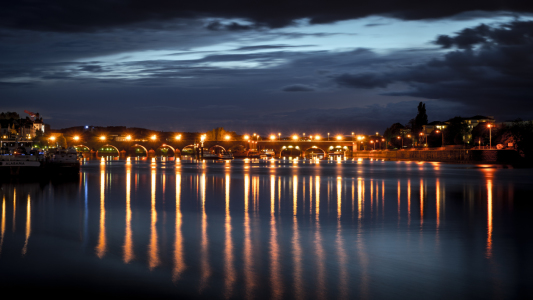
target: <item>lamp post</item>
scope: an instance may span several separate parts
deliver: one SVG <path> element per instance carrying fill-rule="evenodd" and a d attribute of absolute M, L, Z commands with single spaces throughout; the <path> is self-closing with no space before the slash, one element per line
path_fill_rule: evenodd
<path fill-rule="evenodd" d="M 401 139 L 402 145 L 402 151 L 403 149 L 403 135 L 402 137 L 398 136 L 398 139 Z"/>
<path fill-rule="evenodd" d="M 383 138 L 382 137 L 381 142 L 384 142 L 386 140 Z M 381 148 L 381 143 L 380 146 Z M 382 150 L 383 150 L 383 149 L 382 148 Z"/>
<path fill-rule="evenodd" d="M 328 142 L 329 140 L 330 133 L 328 131 L 327 135 L 328 133 Z"/>
<path fill-rule="evenodd" d="M 370 143 L 372 143 L 374 147 L 374 151 L 375 149 L 375 144 L 373 140 L 371 140 Z"/>
<path fill-rule="evenodd" d="M 489 149 L 492 149 L 491 136 L 491 129 L 492 125 L 490 124 L 488 124 L 489 132 Z"/>
<path fill-rule="evenodd" d="M 424 134 L 421 132 L 419 134 L 421 138 L 422 138 Z M 427 138 L 426 137 L 426 139 L 427 139 Z"/>
<path fill-rule="evenodd" d="M 201 153 L 200 153 L 202 160 L 203 158 L 203 144 L 206 138 L 206 135 L 205 134 L 201 136 Z"/>
<path fill-rule="evenodd" d="M 279 141 L 281 141 L 281 133 L 278 133 Z"/>

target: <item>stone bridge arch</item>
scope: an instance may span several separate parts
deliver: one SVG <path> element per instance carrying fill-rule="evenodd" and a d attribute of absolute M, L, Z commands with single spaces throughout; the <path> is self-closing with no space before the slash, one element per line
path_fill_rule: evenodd
<path fill-rule="evenodd" d="M 222 153 L 228 152 L 225 150 L 227 149 L 222 146 L 217 144 L 218 145 L 215 145 L 211 146 L 208 150 L 209 153 L 217 153 L 217 154 L 221 153 L 220 148 L 222 151 Z"/>
<path fill-rule="evenodd" d="M 82 153 L 86 152 L 90 153 L 91 149 L 87 146 L 82 144 L 73 146 L 77 151 L 78 152 L 82 152 Z"/>
<path fill-rule="evenodd" d="M 180 150 L 182 156 L 193 156 L 197 154 L 194 152 L 195 148 L 195 146 L 194 144 L 190 144 L 185 146 Z"/>
<path fill-rule="evenodd" d="M 288 145 L 286 146 L 282 146 L 281 149 L 280 154 L 280 158 L 287 157 L 291 157 L 293 158 L 302 156 L 302 152 L 303 154 L 301 147 L 298 145 Z"/>
<path fill-rule="evenodd" d="M 112 148 L 116 151 L 116 156 L 121 156 L 120 155 L 120 150 L 115 146 L 110 144 L 106 144 L 101 146 L 100 147 L 96 152 L 96 156 L 102 156 L 103 149 L 107 149 L 105 148 L 108 147 Z M 112 153 L 107 153 L 108 150 L 104 150 L 107 151 L 103 154 L 110 154 Z M 115 155 L 104 155 L 107 156 L 115 156 Z"/>
<path fill-rule="evenodd" d="M 130 152 L 130 156 L 141 156 L 137 154 L 143 154 L 141 153 L 137 153 L 137 151 L 136 150 L 132 150 L 134 151 L 133 155 L 131 155 L 131 150 L 134 149 L 142 149 L 144 150 L 144 154 L 147 158 L 149 154 L 149 153 L 148 149 L 144 146 L 140 144 L 134 144 L 129 148 Z"/>
<path fill-rule="evenodd" d="M 165 148 L 170 149 L 171 149 L 173 153 L 172 157 L 181 156 L 181 152 L 180 150 L 175 148 L 170 145 L 166 144 L 162 144 L 164 145 L 159 146 L 155 151 L 156 156 L 163 156 L 163 154 L 161 150 Z M 166 156 L 171 156 L 169 155 L 168 155 Z"/>
<path fill-rule="evenodd" d="M 303 151 L 303 156 L 311 158 L 316 157 L 320 157 L 319 151 L 323 152 L 322 153 L 322 157 L 324 158 L 327 158 L 328 154 L 328 152 L 320 147 L 316 146 L 312 146 L 310 147 L 309 147 Z M 309 157 L 308 155 L 309 153 Z"/>

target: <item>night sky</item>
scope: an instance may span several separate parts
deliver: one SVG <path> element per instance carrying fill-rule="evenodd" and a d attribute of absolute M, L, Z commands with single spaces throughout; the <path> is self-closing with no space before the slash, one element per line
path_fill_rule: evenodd
<path fill-rule="evenodd" d="M 86 1 L 18 0 L 2 4 L 0 11 L 0 111 L 38 111 L 53 128 L 87 125 L 105 126 L 122 125 L 172 131 L 203 131 L 218 127 L 243 133 L 253 131 L 264 134 L 282 132 L 288 134 L 295 132 L 369 133 L 380 132 L 395 122 L 406 123 L 416 115 L 418 102 L 425 101 L 429 121 L 444 120 L 457 116 L 490 115 L 501 121 L 519 118 L 533 120 L 533 4 L 529 1 L 253 1 L 178 1 L 142 0 Z"/>

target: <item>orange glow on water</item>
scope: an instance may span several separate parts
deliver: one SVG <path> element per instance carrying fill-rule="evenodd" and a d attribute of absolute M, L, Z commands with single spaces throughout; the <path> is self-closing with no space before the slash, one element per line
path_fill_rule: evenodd
<path fill-rule="evenodd" d="M 424 190 L 423 179 L 421 179 L 420 182 L 420 219 L 421 225 L 423 225 L 424 207 Z"/>
<path fill-rule="evenodd" d="M 275 175 L 271 175 L 271 181 L 270 179 L 271 187 L 270 191 L 271 199 L 271 209 L 270 230 L 271 230 L 269 246 L 270 248 L 270 282 L 272 286 L 273 299 L 281 299 L 283 294 L 283 282 L 281 266 L 280 259 L 280 249 L 278 241 L 278 237 L 275 214 L 275 181 L 276 183 Z"/>
<path fill-rule="evenodd" d="M 128 263 L 132 261 L 134 257 L 133 250 L 133 245 L 131 223 L 132 212 L 131 209 L 131 165 L 127 165 L 126 174 L 126 226 L 124 243 L 123 248 L 124 251 L 123 256 L 124 263 Z"/>
<path fill-rule="evenodd" d="M 342 179 L 339 175 L 339 177 L 337 177 L 337 216 L 339 220 L 341 218 L 342 210 Z"/>
<path fill-rule="evenodd" d="M 3 243 L 5 232 L 6 214 L 6 210 L 5 195 L 3 196 L 2 207 L 2 212 L 0 228 L 0 253 L 1 255 Z"/>
<path fill-rule="evenodd" d="M 294 175 L 293 178 L 293 215 L 295 215 L 297 214 L 297 210 L 298 188 L 298 179 L 297 175 Z"/>
<path fill-rule="evenodd" d="M 440 182 L 438 178 L 436 181 L 436 223 L 437 229 L 439 228 L 440 224 L 440 186 Z"/>
<path fill-rule="evenodd" d="M 244 199 L 245 203 L 244 228 L 244 270 L 245 292 L 245 296 L 252 297 L 255 284 L 255 275 L 253 269 L 253 253 L 251 237 L 250 219 L 249 202 L 249 195 L 250 191 L 249 187 L 250 183 L 249 175 L 245 173 L 245 192 Z"/>
<path fill-rule="evenodd" d="M 411 216 L 411 209 L 410 211 L 411 205 L 411 187 L 410 178 L 408 181 L 407 193 L 408 207 L 408 225 L 410 224 Z"/>
<path fill-rule="evenodd" d="M 233 243 L 231 235 L 232 231 L 230 209 L 230 174 L 227 173 L 225 176 L 225 237 L 224 252 L 224 256 L 225 290 L 225 295 L 226 299 L 230 298 L 233 293 L 234 284 L 236 280 L 236 271 L 234 265 L 233 247 Z"/>
<path fill-rule="evenodd" d="M 200 262 L 201 273 L 200 288 L 200 292 L 207 287 L 207 282 L 212 273 L 211 268 L 209 262 L 209 257 L 208 253 L 209 247 L 209 242 L 207 232 L 207 226 L 208 226 L 206 210 L 205 208 L 206 204 L 206 174 L 202 173 L 200 180 L 201 207 L 202 213 L 201 236 Z"/>
<path fill-rule="evenodd" d="M 492 179 L 488 179 L 487 182 L 487 244 L 486 248 L 487 252 L 487 258 L 491 258 L 492 256 L 492 243 L 493 221 L 493 204 L 492 183 Z"/>
<path fill-rule="evenodd" d="M 105 208 L 105 165 L 102 165 L 100 175 L 100 219 L 99 236 L 98 243 L 96 249 L 96 254 L 100 259 L 104 257 L 107 250 L 107 246 L 105 222 L 106 213 Z"/>
<path fill-rule="evenodd" d="M 157 218 L 156 201 L 156 173 L 155 169 L 151 169 L 151 217 L 150 238 L 150 242 L 148 248 L 148 257 L 149 269 L 152 270 L 160 264 L 158 243 L 157 222 L 158 216 Z"/>
<path fill-rule="evenodd" d="M 316 176 L 315 181 L 315 206 L 316 206 L 315 210 L 316 218 L 317 222 L 319 220 L 320 206 L 320 176 Z"/>
<path fill-rule="evenodd" d="M 176 170 L 176 213 L 175 234 L 174 259 L 173 280 L 176 281 L 180 279 L 183 272 L 186 268 L 183 252 L 182 222 L 181 203 L 181 173 L 179 173 L 179 170 Z"/>
<path fill-rule="evenodd" d="M 30 197 L 28 194 L 27 203 L 26 223 L 25 238 L 25 242 L 22 251 L 22 255 L 25 255 L 27 252 L 27 248 L 29 239 L 31 232 L 31 206 Z"/>

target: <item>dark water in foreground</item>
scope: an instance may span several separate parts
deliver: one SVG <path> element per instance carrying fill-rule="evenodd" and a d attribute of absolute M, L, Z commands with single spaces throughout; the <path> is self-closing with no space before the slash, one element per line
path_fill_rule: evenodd
<path fill-rule="evenodd" d="M 462 165 L 387 161 L 308 162 L 252 162 L 235 160 L 231 162 L 133 162 L 115 161 L 104 163 L 93 161 L 84 163 L 80 177 L 68 182 L 1 184 L 0 288 L 4 291 L 26 291 L 32 289 L 44 295 L 49 292 L 56 296 L 78 296 L 82 295 L 201 298 L 372 299 L 456 299 L 460 298 L 505 299 L 533 296 L 533 250 L 533 170 L 499 168 L 487 165 Z"/>

